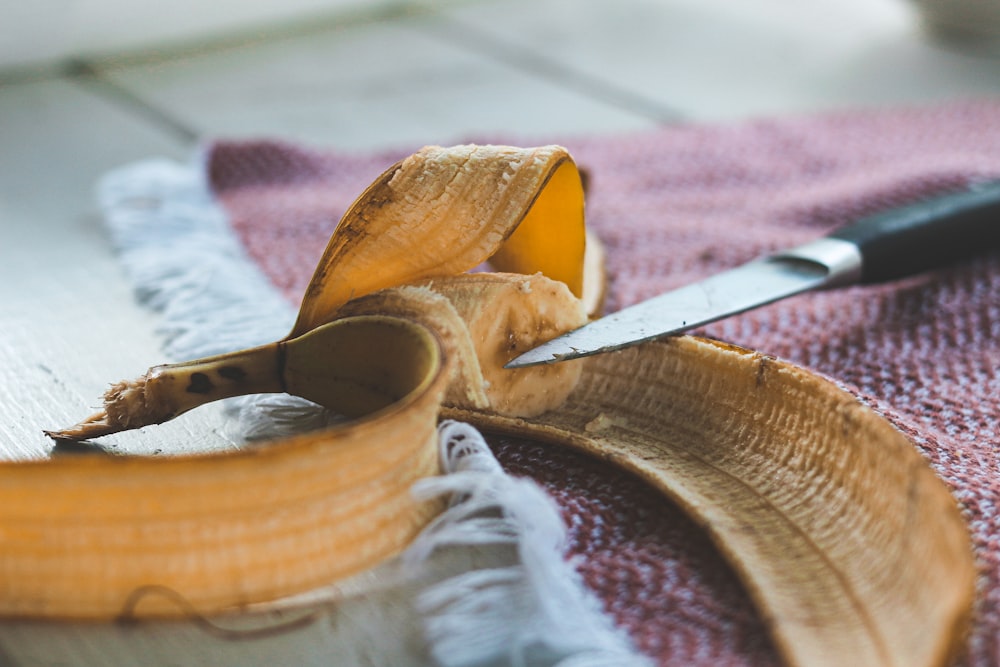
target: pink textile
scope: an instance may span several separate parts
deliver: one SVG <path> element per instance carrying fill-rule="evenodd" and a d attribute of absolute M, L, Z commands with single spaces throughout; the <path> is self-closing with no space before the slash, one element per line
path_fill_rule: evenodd
<path fill-rule="evenodd" d="M 708 126 L 676 126 L 628 136 L 550 139 L 567 146 L 592 177 L 587 220 L 608 247 L 609 309 L 616 309 L 776 249 L 806 242 L 862 215 L 1000 175 L 1000 101 L 975 101 L 938 107 L 872 110 Z M 983 583 L 965 665 L 984 667 L 1000 664 L 1000 373 L 1000 253 L 992 251 L 973 261 L 894 284 L 805 295 L 709 326 L 704 333 L 776 355 L 835 379 L 903 427 L 958 498 L 973 531 Z M 500 458 L 511 470 L 538 478 L 562 504 L 585 579 L 641 648 L 665 665 L 774 665 L 778 660 L 746 595 L 706 539 L 676 510 L 630 478 L 569 454 L 554 453 L 528 443 L 506 442 L 498 446 Z M 213 186 L 251 255 L 290 299 L 297 302 L 341 213 L 369 182 L 407 150 L 370 155 L 337 154 L 274 142 L 214 144 L 208 165 Z"/>

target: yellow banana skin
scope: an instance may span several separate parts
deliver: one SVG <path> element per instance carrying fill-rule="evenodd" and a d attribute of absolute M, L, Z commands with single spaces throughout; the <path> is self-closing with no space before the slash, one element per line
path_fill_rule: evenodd
<path fill-rule="evenodd" d="M 585 260 L 576 241 L 578 201 L 575 165 L 557 149 L 460 148 L 427 150 L 390 170 L 362 196 L 314 277 L 295 332 L 283 341 L 237 353 L 154 368 L 142 379 L 114 386 L 105 411 L 58 437 L 93 436 L 174 417 L 202 402 L 249 391 L 289 391 L 356 418 L 347 423 L 238 451 L 198 456 L 141 457 L 87 456 L 0 465 L 0 617 L 109 619 L 122 616 L 185 616 L 230 611 L 324 586 L 397 554 L 440 508 L 413 500 L 408 491 L 415 480 L 438 473 L 436 424 L 440 415 L 469 421 L 478 427 L 578 449 L 634 474 L 683 508 L 711 537 L 767 620 L 770 637 L 787 665 L 884 665 L 940 667 L 962 648 L 975 598 L 977 573 L 971 542 L 958 505 L 905 435 L 841 388 L 783 361 L 716 341 L 678 337 L 580 361 L 580 371 L 560 363 L 568 376 L 517 375 L 499 367 L 521 350 L 575 325 L 600 308 L 603 280 L 599 244 L 587 243 Z M 443 276 L 450 250 L 447 221 L 430 212 L 487 212 L 473 227 L 493 231 L 461 246 L 477 250 L 471 255 L 516 273 Z M 404 210 L 419 218 L 422 244 L 395 278 L 378 272 L 378 244 L 408 238 L 383 211 Z M 449 203 L 429 193 L 473 199 L 492 186 L 491 202 L 519 202 L 520 210 Z M 492 155 L 502 168 L 481 179 L 462 170 Z M 583 264 L 583 291 L 557 269 L 562 262 Z M 440 179 L 450 174 L 476 190 L 464 193 Z M 495 175 L 525 177 L 513 192 Z M 566 256 L 547 264 L 546 255 L 562 250 Z M 551 228 L 541 211 L 560 219 Z"/>
<path fill-rule="evenodd" d="M 183 456 L 144 457 L 92 455 L 0 464 L 0 616 L 109 619 L 124 611 L 137 616 L 179 616 L 215 613 L 316 588 L 367 568 L 403 549 L 440 508 L 435 503 L 415 502 L 408 489 L 418 479 L 439 473 L 436 426 L 440 406 L 455 366 L 430 329 L 405 318 L 373 315 L 345 318 L 287 344 L 283 375 L 270 370 L 281 346 L 266 346 L 238 355 L 227 355 L 150 374 L 167 412 L 187 406 L 185 388 L 196 372 L 217 378 L 219 369 L 240 364 L 254 388 L 286 378 L 287 389 L 356 419 L 346 423 L 242 450 Z M 138 590 L 169 589 L 175 598 L 151 595 L 133 605 Z M 332 356 L 337 364 L 326 368 L 311 363 L 319 355 Z M 219 385 L 219 393 L 230 393 L 237 384 Z M 187 607 L 176 606 L 176 597 L 186 600 Z M 173 372 L 178 381 L 163 381 Z"/>
<path fill-rule="evenodd" d="M 73 427 L 57 431 L 45 431 L 49 436 L 58 439 L 86 440 L 149 425 L 162 423 L 203 404 L 229 397 L 257 393 L 275 393 L 284 391 L 284 361 L 289 343 L 283 341 L 259 347 L 188 362 L 155 366 L 138 379 L 114 383 L 104 395 L 104 409 Z"/>
<path fill-rule="evenodd" d="M 583 259 L 587 242 L 584 221 L 584 191 L 579 172 L 566 148 L 553 145 L 529 148 L 502 146 L 463 145 L 445 148 L 430 145 L 389 168 L 352 204 L 334 231 L 305 294 L 298 319 L 290 335 L 294 337 L 325 322 L 347 301 L 381 289 L 467 272 L 493 256 L 499 270 L 530 274 L 539 272 L 567 284 L 576 297 L 584 295 Z"/>

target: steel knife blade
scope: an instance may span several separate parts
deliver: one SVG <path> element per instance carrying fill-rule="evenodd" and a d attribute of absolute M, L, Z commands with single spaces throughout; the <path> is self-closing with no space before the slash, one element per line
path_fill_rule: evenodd
<path fill-rule="evenodd" d="M 504 368 L 516 368 L 556 362 L 617 350 L 661 337 L 676 334 L 804 292 L 856 284 L 871 284 L 894 280 L 959 261 L 985 250 L 1000 247 L 1000 182 L 991 182 L 876 214 L 809 243 L 759 259 L 623 309 L 542 344 L 509 361 Z"/>

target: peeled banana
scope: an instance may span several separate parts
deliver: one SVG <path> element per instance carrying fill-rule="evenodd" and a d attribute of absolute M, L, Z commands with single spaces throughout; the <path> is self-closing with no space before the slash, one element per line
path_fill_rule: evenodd
<path fill-rule="evenodd" d="M 529 276 L 505 273 L 476 273 L 438 279 L 428 284 L 429 289 L 447 297 L 461 317 L 471 337 L 473 346 L 480 363 L 489 410 L 498 414 L 522 417 L 534 417 L 561 405 L 580 379 L 581 364 L 573 362 L 513 370 L 502 368 L 507 362 L 541 342 L 584 324 L 587 320 L 583 303 L 572 295 L 565 284 L 547 278 L 540 274 Z M 458 401 L 447 402 L 458 407 Z"/>
<path fill-rule="evenodd" d="M 351 301 L 338 311 L 338 315 L 370 313 L 391 313 L 412 318 L 430 327 L 447 340 L 446 347 L 458 357 L 456 375 L 443 402 L 450 407 L 478 409 L 506 416 L 534 417 L 561 404 L 578 383 L 581 365 L 575 362 L 513 370 L 502 368 L 506 363 L 527 349 L 586 322 L 583 302 L 573 296 L 565 285 L 539 274 L 531 276 L 506 273 L 473 273 L 435 279 L 418 286 L 407 286 L 385 290 Z"/>

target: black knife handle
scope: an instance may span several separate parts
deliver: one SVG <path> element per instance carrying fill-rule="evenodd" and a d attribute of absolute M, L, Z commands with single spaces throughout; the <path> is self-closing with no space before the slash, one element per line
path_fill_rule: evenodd
<path fill-rule="evenodd" d="M 987 250 L 1000 247 L 1000 181 L 973 186 L 967 191 L 941 196 L 874 215 L 832 233 L 829 237 L 850 242 L 858 246 L 862 259 L 860 283 L 865 284 L 894 280 L 944 266 Z"/>

